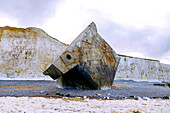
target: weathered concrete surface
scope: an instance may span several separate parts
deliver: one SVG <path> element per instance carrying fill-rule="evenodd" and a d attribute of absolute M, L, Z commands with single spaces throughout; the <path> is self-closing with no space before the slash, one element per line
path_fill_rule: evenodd
<path fill-rule="evenodd" d="M 101 36 L 97 33 L 97 29 L 95 24 L 91 23 L 67 48 L 52 64 L 44 73 L 45 75 L 49 75 L 54 79 L 58 79 L 59 77 L 58 84 L 62 84 L 60 86 L 64 87 L 71 86 L 80 88 L 85 89 L 95 89 L 108 88 L 112 86 L 119 62 L 120 58 L 116 53 Z"/>
<path fill-rule="evenodd" d="M 130 80 L 145 81 L 165 81 L 170 82 L 170 65 L 160 63 L 160 62 L 156 60 L 146 59 L 130 57 L 124 55 L 122 56 L 121 54 L 121 58 L 120 62 L 116 75 L 116 79 Z"/>
<path fill-rule="evenodd" d="M 55 58 L 56 58 L 64 51 L 67 46 L 67 45 L 62 43 L 55 39 L 51 37 L 42 30 L 37 28 L 28 28 L 24 29 L 22 28 L 4 27 L 0 27 L 0 79 L 5 78 L 5 79 L 9 78 L 18 79 L 29 79 L 34 78 L 39 79 L 41 78 L 46 79 L 42 72 L 47 68 L 49 64 L 53 62 Z"/>

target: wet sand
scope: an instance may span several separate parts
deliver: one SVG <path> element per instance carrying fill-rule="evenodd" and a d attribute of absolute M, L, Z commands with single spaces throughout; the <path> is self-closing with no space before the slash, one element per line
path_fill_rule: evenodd
<path fill-rule="evenodd" d="M 8 96 L 17 97 L 23 97 L 21 96 L 30 97 L 67 97 L 81 97 L 86 96 L 90 98 L 96 98 L 96 99 L 109 97 L 111 99 L 132 98 L 136 98 L 137 96 L 141 97 L 158 98 L 165 98 L 170 97 L 170 89 L 167 85 L 167 87 L 161 86 L 153 86 L 154 82 L 139 82 L 124 80 L 115 80 L 113 85 L 112 88 L 113 89 L 101 90 L 92 90 L 72 89 L 65 89 L 57 88 L 56 86 L 56 82 L 54 81 L 46 81 L 40 80 L 42 81 L 30 80 L 31 81 L 23 80 L 25 81 L 19 80 L 0 80 L 0 97 Z"/>

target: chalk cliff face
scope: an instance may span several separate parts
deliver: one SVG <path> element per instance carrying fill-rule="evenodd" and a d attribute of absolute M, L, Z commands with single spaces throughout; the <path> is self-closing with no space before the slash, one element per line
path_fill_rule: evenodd
<path fill-rule="evenodd" d="M 28 28 L 24 29 L 22 28 L 4 27 L 0 27 L 0 79 L 5 79 L 10 78 L 17 79 L 49 79 L 51 78 L 47 76 L 47 78 L 42 73 L 57 57 L 63 53 L 68 45 L 65 44 L 51 37 L 42 30 L 37 28 Z M 170 81 L 170 65 L 162 64 L 158 61 L 129 57 L 125 56 L 121 56 L 121 58 L 118 69 L 116 75 L 116 79 L 122 79 L 137 80 L 142 81 L 140 80 L 153 81 Z"/>
<path fill-rule="evenodd" d="M 147 59 L 137 58 L 125 56 L 121 56 L 121 58 L 118 69 L 116 75 L 116 79 L 125 79 L 129 80 L 146 81 L 170 81 L 170 65 L 160 63 L 159 61 L 155 60 Z"/>
<path fill-rule="evenodd" d="M 56 58 L 66 49 L 67 45 L 63 43 L 62 43 L 55 39 L 51 37 L 42 30 L 37 28 L 28 28 L 24 29 L 22 28 L 4 27 L 0 27 L 0 76 L 6 78 L 25 78 L 23 79 L 32 78 L 45 78 L 45 77 L 42 73 L 53 61 Z"/>

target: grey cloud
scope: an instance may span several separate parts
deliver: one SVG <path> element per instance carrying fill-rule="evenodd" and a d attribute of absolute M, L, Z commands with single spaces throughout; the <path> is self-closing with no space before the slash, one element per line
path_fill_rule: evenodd
<path fill-rule="evenodd" d="M 91 9 L 88 13 L 92 14 L 98 27 L 100 33 L 103 38 L 111 44 L 113 48 L 121 53 L 135 52 L 139 52 L 143 54 L 147 57 L 156 58 L 156 59 L 160 59 L 164 53 L 167 53 L 170 49 L 170 28 L 165 30 L 157 29 L 150 27 L 149 27 L 142 29 L 137 29 L 130 27 L 125 27 L 115 23 L 105 18 L 103 14 L 97 10 L 95 9 Z M 55 11 L 57 10 L 57 6 L 62 2 L 65 0 L 0 0 L 0 12 L 4 13 L 9 16 L 9 17 L 14 18 L 18 21 L 19 26 L 37 26 L 42 24 L 49 18 L 55 16 Z M 152 40 L 149 40 L 151 36 Z M 169 18 L 170 20 L 170 16 L 169 14 Z"/>
<path fill-rule="evenodd" d="M 105 20 L 103 20 L 101 24 L 101 22 L 97 23 L 100 25 L 98 27 L 101 35 L 109 42 L 114 49 L 119 51 L 121 53 L 127 52 L 125 53 L 132 52 L 139 52 L 143 54 L 147 57 L 156 59 L 160 59 L 164 53 L 170 51 L 170 32 L 169 34 L 168 30 L 164 31 L 160 29 L 156 29 L 151 27 L 149 27 L 142 29 L 138 29 L 130 27 L 124 27 L 111 21 Z M 149 39 L 152 38 L 152 40 Z"/>
<path fill-rule="evenodd" d="M 4 13 L 10 18 L 15 18 L 17 21 L 19 25 L 24 26 L 40 25 L 44 22 L 50 17 L 54 16 L 55 12 L 57 8 L 57 4 L 59 3 L 59 0 L 0 0 L 0 12 Z"/>

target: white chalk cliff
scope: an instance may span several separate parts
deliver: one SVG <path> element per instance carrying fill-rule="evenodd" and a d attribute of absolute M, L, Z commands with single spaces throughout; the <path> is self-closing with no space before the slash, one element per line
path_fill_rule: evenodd
<path fill-rule="evenodd" d="M 51 37 L 46 33 L 42 30 L 37 28 L 25 28 L 27 29 L 10 27 L 6 26 L 8 27 L 1 27 L 0 30 L 0 77 L 3 78 L 16 78 L 14 79 L 21 78 L 26 79 L 37 78 L 37 79 L 41 78 L 45 78 L 45 77 L 42 73 L 48 66 L 48 65 L 52 63 L 54 59 L 64 51 L 67 46 L 67 45 L 61 42 L 56 39 Z"/>
<path fill-rule="evenodd" d="M 56 58 L 69 46 L 65 44 L 50 36 L 42 30 L 37 28 L 28 28 L 24 29 L 22 28 L 4 27 L 0 27 L 0 79 L 5 79 L 9 78 L 16 79 L 47 79 L 51 78 L 49 77 L 46 78 L 42 73 L 54 60 Z M 119 66 L 116 75 L 116 79 L 122 79 L 137 80 L 142 81 L 140 80 L 153 81 L 170 81 L 170 65 L 162 64 L 159 61 L 136 58 L 124 56 L 121 56 L 121 58 Z"/>
<path fill-rule="evenodd" d="M 118 69 L 116 75 L 116 79 L 132 80 L 143 81 L 170 81 L 170 65 L 160 63 L 158 60 L 154 60 L 150 59 L 139 58 L 131 57 L 123 55 L 119 55 L 121 56 L 121 58 Z"/>

